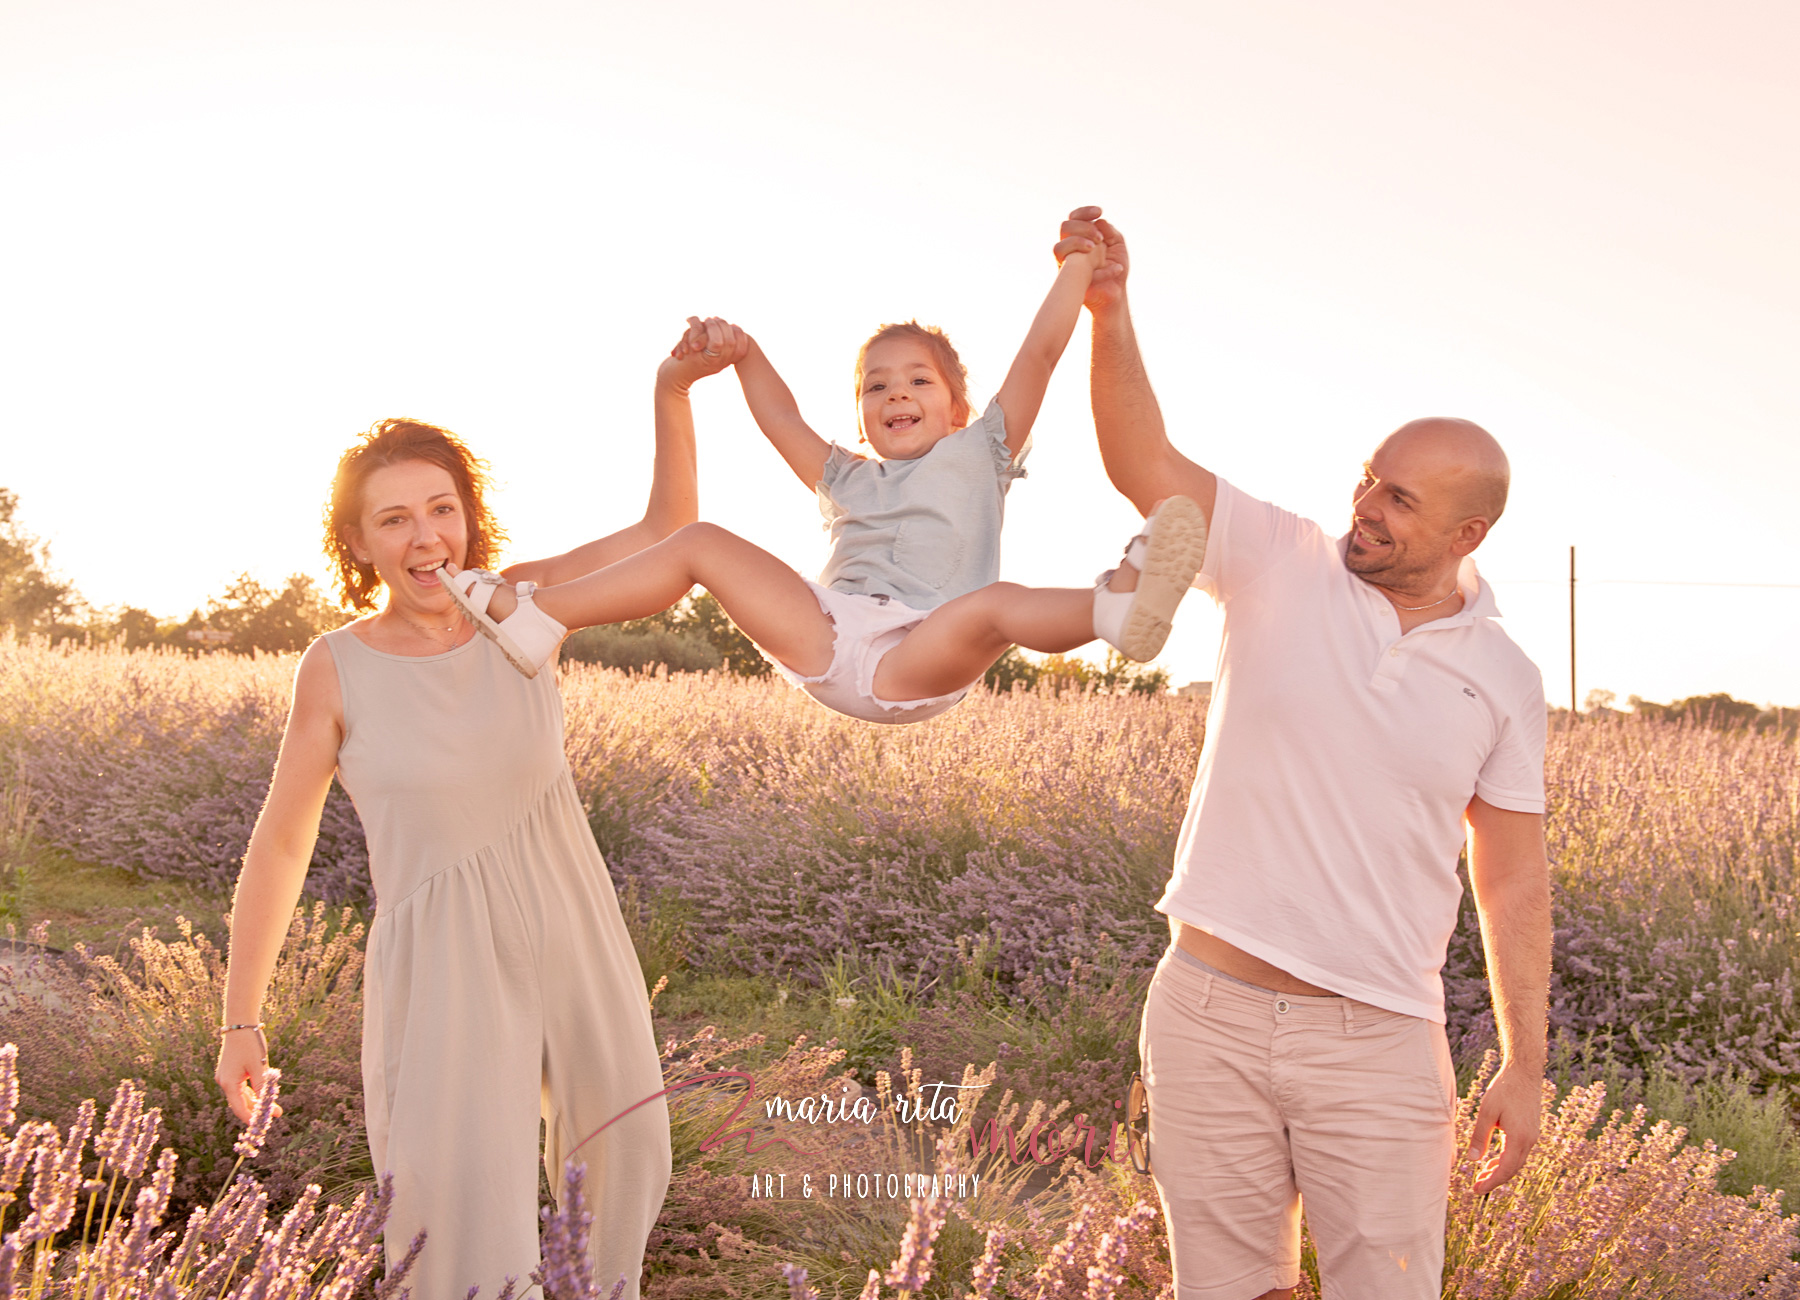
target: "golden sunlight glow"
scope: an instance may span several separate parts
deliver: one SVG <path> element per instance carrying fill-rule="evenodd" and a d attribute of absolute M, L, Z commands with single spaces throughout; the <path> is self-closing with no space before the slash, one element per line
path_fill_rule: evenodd
<path fill-rule="evenodd" d="M 1513 505 L 1480 556 L 1514 633 L 1554 682 L 1567 679 L 1565 552 L 1583 551 L 1583 682 L 1656 698 L 1724 690 L 1750 699 L 1800 701 L 1800 590 L 1641 586 L 1600 580 L 1787 583 L 1800 536 L 1788 488 L 1800 475 L 1800 396 L 1785 374 L 1800 351 L 1796 86 L 1783 60 L 1800 28 L 1790 7 L 1530 3 L 1469 11 L 1425 3 L 1132 6 L 925 3 L 907 13 L 931 39 L 898 48 L 890 11 L 830 4 L 574 6 L 538 0 L 502 7 L 332 0 L 302 7 L 74 0 L 0 11 L 0 173 L 6 174 L 1 483 L 89 599 L 185 614 L 237 572 L 319 574 L 318 514 L 336 454 L 373 419 L 405 414 L 453 427 L 494 464 L 516 557 L 561 549 L 636 517 L 648 482 L 651 374 L 689 313 L 722 313 L 754 331 L 821 433 L 854 441 L 848 377 L 856 345 L 875 323 L 912 318 L 943 324 L 969 361 L 977 404 L 994 391 L 1050 279 L 1057 222 L 1076 203 L 1102 202 L 1131 240 L 1137 329 L 1177 444 L 1238 484 L 1338 527 L 1359 465 L 1381 433 L 1418 414 L 1468 415 L 1497 433 L 1514 461 Z M 1104 480 L 1087 411 L 1085 342 L 1077 336 L 1039 418 L 1030 475 L 1010 497 L 1004 576 L 1030 584 L 1082 585 L 1112 563 L 1137 520 Z M 756 431 L 729 376 L 697 389 L 703 513 L 814 573 L 824 550 L 815 506 Z M 1211 677 L 1218 621 L 1194 601 L 1163 658 L 1178 682 Z"/>

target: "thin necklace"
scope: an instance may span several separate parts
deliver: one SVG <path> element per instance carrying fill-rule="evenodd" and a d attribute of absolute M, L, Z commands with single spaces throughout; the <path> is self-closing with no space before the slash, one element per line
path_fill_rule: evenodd
<path fill-rule="evenodd" d="M 452 648 L 454 648 L 455 637 L 460 621 L 439 629 L 418 623 L 402 614 L 399 614 L 400 619 L 423 633 L 436 644 L 436 639 L 434 633 L 439 630 L 452 633 Z"/>
<path fill-rule="evenodd" d="M 1453 587 L 1452 591 L 1442 598 L 1428 604 L 1415 607 L 1400 606 L 1396 604 L 1395 608 L 1407 612 L 1417 612 L 1435 607 L 1444 603 L 1461 592 L 1459 587 Z"/>

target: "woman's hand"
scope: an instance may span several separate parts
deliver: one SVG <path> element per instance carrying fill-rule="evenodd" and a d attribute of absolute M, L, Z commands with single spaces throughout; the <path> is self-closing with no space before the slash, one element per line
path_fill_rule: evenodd
<path fill-rule="evenodd" d="M 748 356 L 751 345 L 750 336 L 738 327 L 717 317 L 702 318 L 688 317 L 688 327 L 659 368 L 659 378 L 666 378 L 684 393 L 697 379 L 716 374 Z"/>
<path fill-rule="evenodd" d="M 262 1029 L 239 1029 L 223 1033 L 215 1077 L 231 1109 L 241 1122 L 249 1125 L 257 1096 L 263 1087 L 265 1073 L 268 1068 L 265 1039 Z M 282 1112 L 277 1102 L 273 1111 L 278 1117 Z"/>

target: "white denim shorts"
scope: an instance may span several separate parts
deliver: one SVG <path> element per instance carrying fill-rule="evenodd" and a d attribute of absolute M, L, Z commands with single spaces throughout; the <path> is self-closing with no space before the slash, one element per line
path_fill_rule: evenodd
<path fill-rule="evenodd" d="M 873 680 L 882 657 L 932 612 L 911 608 L 890 597 L 839 592 L 809 581 L 808 586 L 835 628 L 832 659 L 824 675 L 804 678 L 763 650 L 764 656 L 781 676 L 830 709 L 850 717 L 876 723 L 897 724 L 923 721 L 947 710 L 965 698 L 973 683 L 953 693 L 919 700 L 898 702 L 879 699 L 874 693 Z"/>

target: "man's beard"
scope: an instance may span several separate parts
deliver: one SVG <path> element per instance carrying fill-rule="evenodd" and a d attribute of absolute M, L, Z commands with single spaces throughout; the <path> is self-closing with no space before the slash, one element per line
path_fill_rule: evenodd
<path fill-rule="evenodd" d="M 1388 538 L 1389 546 L 1376 550 L 1362 547 L 1360 554 L 1354 532 L 1343 556 L 1347 570 L 1379 586 L 1390 589 L 1402 589 L 1415 583 L 1432 579 L 1441 568 L 1447 551 L 1423 559 L 1415 554 L 1401 551 L 1398 544 Z"/>

